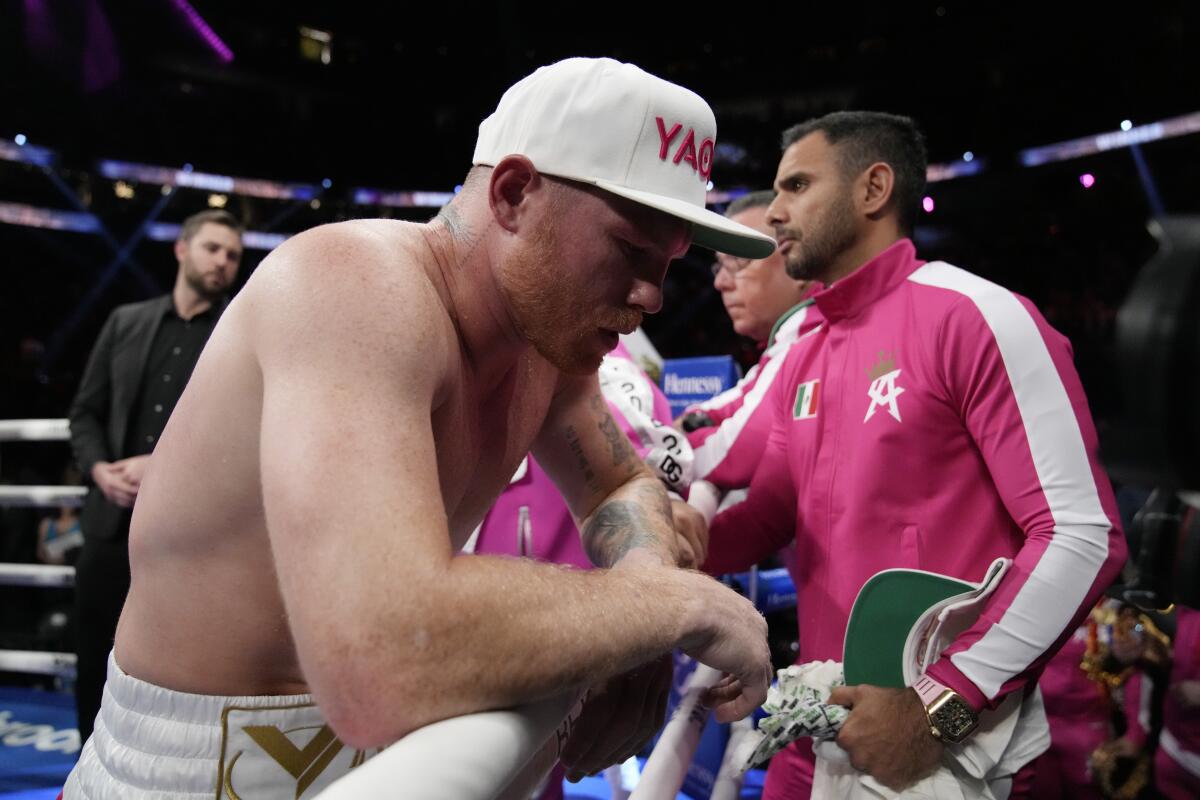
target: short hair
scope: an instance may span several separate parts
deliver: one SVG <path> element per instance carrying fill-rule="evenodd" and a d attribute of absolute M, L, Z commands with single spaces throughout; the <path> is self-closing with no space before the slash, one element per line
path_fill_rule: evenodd
<path fill-rule="evenodd" d="M 759 190 L 739 196 L 730 203 L 725 212 L 725 217 L 732 217 L 748 209 L 767 207 L 774 201 L 777 193 L 773 190 Z"/>
<path fill-rule="evenodd" d="M 209 209 L 194 214 L 185 219 L 181 227 L 178 238 L 179 241 L 189 241 L 200 229 L 205 224 L 210 223 L 225 226 L 236 232 L 240 237 L 244 232 L 244 227 L 231 213 L 218 209 Z"/>
<path fill-rule="evenodd" d="M 917 220 L 926 184 L 927 155 L 923 137 L 913 120 L 909 117 L 874 111 L 838 111 L 799 124 L 785 130 L 782 136 L 782 150 L 786 149 L 796 142 L 816 132 L 821 132 L 837 150 L 839 165 L 845 177 L 856 176 L 872 164 L 879 162 L 888 163 L 895 175 L 893 197 L 900 227 L 906 234 L 911 234 Z"/>

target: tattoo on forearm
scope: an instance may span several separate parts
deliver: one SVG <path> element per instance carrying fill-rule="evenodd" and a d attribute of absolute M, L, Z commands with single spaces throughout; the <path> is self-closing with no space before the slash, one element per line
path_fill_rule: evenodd
<path fill-rule="evenodd" d="M 575 458 L 580 472 L 583 476 L 589 488 L 595 493 L 599 493 L 602 488 L 585 454 L 577 432 L 573 426 L 568 426 L 565 433 L 571 452 Z"/>
<path fill-rule="evenodd" d="M 637 456 L 624 432 L 620 428 L 612 417 L 607 404 L 602 395 L 596 393 L 591 400 L 591 408 L 596 413 L 598 426 L 608 443 L 612 452 L 613 466 L 617 467 L 626 466 L 626 474 L 630 475 L 637 471 L 638 463 Z"/>
<path fill-rule="evenodd" d="M 641 548 L 661 551 L 664 545 L 656 530 L 673 531 L 673 520 L 670 501 L 664 490 L 656 482 L 647 481 L 635 489 L 635 500 L 611 500 L 596 511 L 583 530 L 582 539 L 588 558 L 598 566 L 611 566 L 632 549 Z"/>
<path fill-rule="evenodd" d="M 582 536 L 585 551 L 592 562 L 599 567 L 610 567 L 629 551 L 638 547 L 654 548 L 659 542 L 651 532 L 650 522 L 641 505 L 635 502 L 618 500 L 607 503 L 596 511 L 585 527 Z"/>
<path fill-rule="evenodd" d="M 647 508 L 657 511 L 661 518 L 662 523 L 670 530 L 674 530 L 674 518 L 670 498 L 660 483 L 656 480 L 651 480 L 641 484 L 637 491 L 639 497 Z"/>

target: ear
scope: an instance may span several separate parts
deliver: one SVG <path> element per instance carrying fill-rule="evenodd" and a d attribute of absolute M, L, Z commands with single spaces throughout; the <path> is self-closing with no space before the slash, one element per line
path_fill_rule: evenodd
<path fill-rule="evenodd" d="M 895 175 L 891 166 L 883 162 L 877 162 L 869 167 L 860 177 L 860 183 L 858 195 L 864 215 L 873 217 L 878 215 L 889 206 L 893 195 Z"/>
<path fill-rule="evenodd" d="M 177 262 L 182 262 L 186 256 L 189 243 L 186 241 L 181 239 L 174 242 L 174 252 Z"/>
<path fill-rule="evenodd" d="M 507 156 L 492 168 L 489 183 L 489 205 L 495 219 L 501 227 L 510 232 L 517 232 L 521 222 L 529 213 L 529 197 L 544 186 L 544 182 L 537 170 L 529 159 L 520 155 Z"/>

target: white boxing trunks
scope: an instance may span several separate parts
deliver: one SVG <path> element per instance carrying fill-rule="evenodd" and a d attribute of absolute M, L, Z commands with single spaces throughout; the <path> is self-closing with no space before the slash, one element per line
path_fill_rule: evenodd
<path fill-rule="evenodd" d="M 67 782 L 63 800 L 172 800 L 201 797 L 234 800 L 300 800 L 312 797 L 368 758 L 368 752 L 347 748 L 337 739 L 310 695 L 228 697 L 177 692 L 142 681 L 123 672 L 110 653 L 105 690 L 95 728 Z"/>

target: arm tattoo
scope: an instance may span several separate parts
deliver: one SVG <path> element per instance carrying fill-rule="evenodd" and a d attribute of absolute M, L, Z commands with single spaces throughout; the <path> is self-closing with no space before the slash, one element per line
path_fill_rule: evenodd
<path fill-rule="evenodd" d="M 618 467 L 626 466 L 626 477 L 630 476 L 638 470 L 638 459 L 624 432 L 620 428 L 612 417 L 607 404 L 602 395 L 597 394 L 592 397 L 590 404 L 597 417 L 598 427 L 610 446 L 613 460 L 613 466 Z"/>
<path fill-rule="evenodd" d="M 632 549 L 639 548 L 660 551 L 664 545 L 656 530 L 665 527 L 668 532 L 674 528 L 670 500 L 657 481 L 646 481 L 635 489 L 635 500 L 611 500 L 598 508 L 583 530 L 581 538 L 588 557 L 597 566 L 610 567 Z"/>
<path fill-rule="evenodd" d="M 602 567 L 612 566 L 631 550 L 638 548 L 671 553 L 671 544 L 663 538 L 672 535 L 673 521 L 670 500 L 659 482 L 651 478 L 628 482 L 644 469 L 626 435 L 613 418 L 606 401 L 601 394 L 594 394 L 589 403 L 597 426 L 610 448 L 613 466 L 626 482 L 619 490 L 620 498 L 608 500 L 595 510 L 581 532 L 585 552 L 593 563 Z M 588 461 L 577 431 L 569 426 L 566 433 L 569 446 L 589 487 L 597 494 L 606 491 Z"/>
<path fill-rule="evenodd" d="M 639 547 L 654 549 L 659 539 L 651 533 L 649 520 L 641 504 L 631 501 L 617 500 L 606 503 L 595 512 L 582 533 L 583 546 L 590 560 L 597 566 L 610 567 L 630 550 Z"/>
<path fill-rule="evenodd" d="M 583 476 L 588 486 L 594 494 L 602 491 L 600 484 L 584 452 L 577 432 L 573 426 L 567 426 L 565 433 L 571 452 L 575 458 L 580 472 Z"/>

